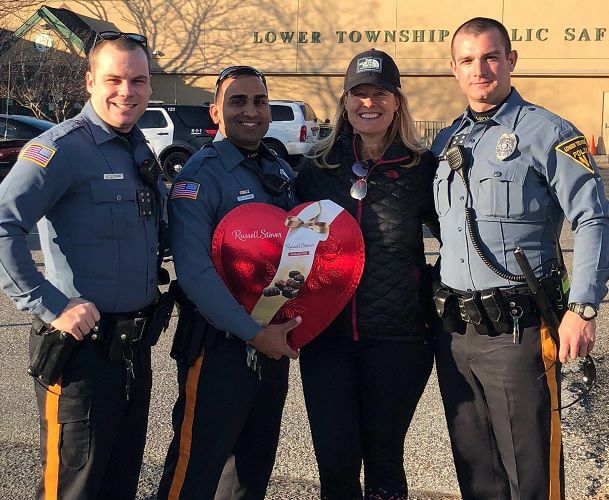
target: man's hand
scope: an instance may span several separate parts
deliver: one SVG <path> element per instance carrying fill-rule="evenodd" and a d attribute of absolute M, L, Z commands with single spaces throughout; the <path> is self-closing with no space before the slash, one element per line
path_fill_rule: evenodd
<path fill-rule="evenodd" d="M 299 353 L 291 349 L 287 342 L 287 333 L 298 326 L 302 320 L 300 315 L 287 322 L 280 324 L 273 324 L 265 327 L 252 339 L 248 343 L 257 350 L 274 359 L 279 359 L 285 355 L 292 359 L 298 359 Z"/>
<path fill-rule="evenodd" d="M 93 328 L 96 322 L 100 320 L 100 314 L 94 303 L 79 298 L 71 298 L 64 310 L 50 325 L 57 330 L 69 333 L 78 340 L 82 340 L 84 336 Z"/>
<path fill-rule="evenodd" d="M 567 311 L 562 320 L 559 329 L 560 346 L 559 355 L 559 359 L 561 363 L 565 363 L 569 357 L 574 360 L 578 357 L 584 357 L 593 350 L 596 338 L 596 324 L 594 319 L 587 321 L 583 319 L 577 314 L 571 311 Z"/>

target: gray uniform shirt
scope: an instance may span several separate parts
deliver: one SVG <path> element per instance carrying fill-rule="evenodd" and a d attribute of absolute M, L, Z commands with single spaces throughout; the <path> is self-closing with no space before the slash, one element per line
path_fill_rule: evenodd
<path fill-rule="evenodd" d="M 157 292 L 157 276 L 156 261 L 158 238 L 156 217 L 140 215 L 135 193 L 144 187 L 137 174 L 137 165 L 145 159 L 155 160 L 140 130 L 135 126 L 129 141 L 117 135 L 95 112 L 88 102 L 79 115 L 50 129 L 24 146 L 16 163 L 7 177 L 0 185 L 0 284 L 20 310 L 27 310 L 48 322 L 54 320 L 64 309 L 70 298 L 81 297 L 94 303 L 101 312 L 129 312 L 141 309 L 153 301 Z M 45 261 L 46 277 L 36 268 L 25 238 L 37 222 Z M 166 187 L 159 181 L 159 189 L 166 195 Z"/>
<path fill-rule="evenodd" d="M 609 209 L 602 182 L 583 136 L 571 123 L 540 107 L 524 101 L 513 88 L 511 94 L 491 119 L 476 123 L 467 112 L 439 134 L 432 145 L 432 151 L 439 157 L 450 145 L 461 144 L 466 148 L 472 200 L 468 200 L 466 190 L 460 176 L 449 168 L 447 161 L 440 161 L 434 184 L 435 203 L 441 226 L 441 276 L 443 283 L 458 290 L 467 291 L 516 285 L 492 272 L 483 262 L 474 248 L 466 229 L 464 208 L 467 204 L 473 208 L 483 250 L 495 264 L 513 274 L 522 274 L 512 252 L 518 246 L 523 249 L 538 275 L 545 271 L 550 260 L 556 257 L 556 235 L 560 233 L 565 215 L 574 233 L 574 260 L 569 302 L 590 303 L 597 307 L 607 292 L 606 282 L 609 275 Z"/>
<path fill-rule="evenodd" d="M 287 210 L 297 204 L 291 188 L 278 197 L 266 192 L 261 178 L 243 164 L 247 161 L 236 147 L 227 139 L 220 137 L 211 146 L 202 149 L 190 158 L 172 186 L 169 203 L 169 217 L 170 239 L 177 278 L 182 289 L 204 317 L 219 330 L 230 332 L 245 340 L 250 340 L 262 329 L 233 297 L 214 268 L 211 257 L 211 243 L 215 229 L 222 218 L 234 208 L 242 204 L 255 202 L 272 204 Z M 295 175 L 287 163 L 267 151 L 262 157 L 262 173 L 273 174 L 291 182 Z"/>

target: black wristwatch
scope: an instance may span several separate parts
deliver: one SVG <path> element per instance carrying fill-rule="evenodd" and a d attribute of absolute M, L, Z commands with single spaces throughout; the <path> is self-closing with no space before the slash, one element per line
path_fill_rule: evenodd
<path fill-rule="evenodd" d="M 592 304 L 586 303 L 582 304 L 576 303 L 568 303 L 568 309 L 573 312 L 574 312 L 580 316 L 583 320 L 589 321 L 597 317 L 598 311 Z"/>

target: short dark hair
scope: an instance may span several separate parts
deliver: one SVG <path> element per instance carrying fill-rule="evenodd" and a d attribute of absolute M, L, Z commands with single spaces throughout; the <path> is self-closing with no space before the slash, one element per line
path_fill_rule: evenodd
<path fill-rule="evenodd" d="M 149 73 L 150 71 L 150 55 L 146 47 L 141 44 L 124 37 L 122 37 L 112 40 L 108 40 L 102 39 L 98 41 L 94 45 L 89 52 L 87 56 L 88 60 L 88 70 L 93 73 L 97 63 L 97 59 L 100 51 L 106 46 L 112 46 L 121 51 L 127 51 L 142 50 L 146 56 Z"/>
<path fill-rule="evenodd" d="M 221 88 L 224 81 L 229 79 L 234 80 L 244 77 L 256 77 L 260 79 L 268 93 L 268 88 L 265 76 L 261 71 L 251 66 L 231 66 L 224 69 L 219 75 L 216 81 L 214 97 L 214 103 L 218 104 L 218 98 L 222 95 Z"/>
<path fill-rule="evenodd" d="M 494 19 L 482 17 L 476 17 L 467 21 L 457 28 L 453 35 L 451 43 L 451 56 L 454 61 L 454 42 L 457 36 L 462 33 L 468 34 L 476 37 L 484 33 L 494 29 L 498 31 L 504 43 L 506 56 L 512 51 L 510 38 L 506 28 L 502 23 Z"/>

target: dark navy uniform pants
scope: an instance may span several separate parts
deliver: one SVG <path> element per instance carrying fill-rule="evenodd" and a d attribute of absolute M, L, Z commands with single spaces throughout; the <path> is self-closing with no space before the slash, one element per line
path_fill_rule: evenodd
<path fill-rule="evenodd" d="M 530 314 L 522 318 L 520 342 L 514 343 L 512 333 L 502 334 L 491 330 L 491 335 L 478 335 L 472 325 L 468 325 L 464 334 L 443 332 L 438 324 L 436 335 L 436 366 L 460 489 L 464 500 L 558 500 L 564 498 L 563 462 L 559 411 L 552 411 L 560 406 L 560 365 L 556 365 L 542 375 L 555 359 L 556 349 L 546 326 L 540 327 L 538 318 Z"/>
<path fill-rule="evenodd" d="M 111 361 L 107 359 L 105 343 L 86 340 L 76 347 L 62 373 L 62 377 L 55 385 L 47 386 L 36 380 L 35 389 L 40 416 L 42 462 L 44 474 L 37 491 L 37 498 L 49 500 L 116 499 L 135 499 L 146 436 L 151 387 L 150 348 L 141 344 L 132 345 L 135 378 L 128 401 L 125 396 L 126 369 L 124 361 Z M 31 354 L 39 337 L 30 335 Z"/>
<path fill-rule="evenodd" d="M 356 342 L 346 337 L 336 336 L 329 332 L 322 335 L 301 349 L 300 366 L 305 399 L 319 471 L 322 499 L 335 500 L 362 499 L 360 473 L 363 461 L 365 477 L 365 498 L 382 500 L 387 499 L 399 500 L 408 498 L 407 483 L 403 465 L 404 439 L 417 405 L 431 372 L 433 361 L 433 347 L 429 341 L 414 341 L 410 342 L 361 340 Z"/>
<path fill-rule="evenodd" d="M 173 424 L 174 434 L 166 459 L 157 499 L 195 499 L 199 500 L 226 499 L 263 500 L 274 464 L 284 403 L 287 394 L 289 359 L 273 360 L 260 354 L 261 378 L 246 365 L 245 343 L 237 339 L 225 339 L 219 333 L 211 346 L 208 341 L 202 354 L 190 368 L 178 363 L 179 396 L 173 411 Z"/>

